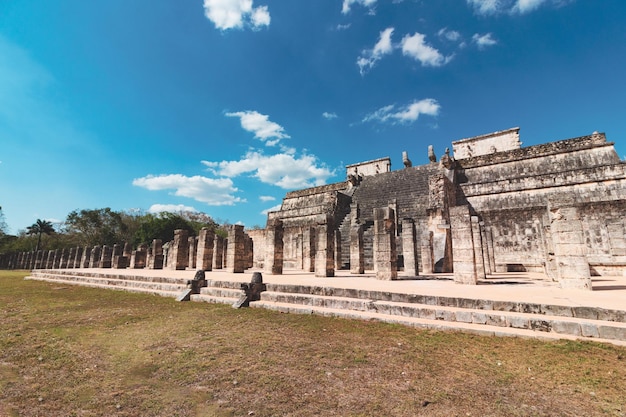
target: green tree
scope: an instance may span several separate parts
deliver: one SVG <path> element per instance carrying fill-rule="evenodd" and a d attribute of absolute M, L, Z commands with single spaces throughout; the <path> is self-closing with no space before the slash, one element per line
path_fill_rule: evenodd
<path fill-rule="evenodd" d="M 141 244 L 150 244 L 153 239 L 160 239 L 164 242 L 172 240 L 174 235 L 174 231 L 178 229 L 186 230 L 192 235 L 196 234 L 193 225 L 188 220 L 184 219 L 181 215 L 169 212 L 161 212 L 157 214 L 147 214 L 142 218 L 133 243 L 136 247 Z"/>
<path fill-rule="evenodd" d="M 41 238 L 43 234 L 50 235 L 55 232 L 54 228 L 51 222 L 44 220 L 39 219 L 32 225 L 27 227 L 27 234 L 32 235 L 37 235 L 37 243 L 35 251 L 39 251 L 41 243 Z"/>
<path fill-rule="evenodd" d="M 68 214 L 65 222 L 66 232 L 72 236 L 72 240 L 77 244 L 83 246 L 106 245 L 111 245 L 124 242 L 127 237 L 127 226 L 124 222 L 121 214 L 108 208 L 101 209 L 85 209 L 79 211 L 75 210 Z"/>

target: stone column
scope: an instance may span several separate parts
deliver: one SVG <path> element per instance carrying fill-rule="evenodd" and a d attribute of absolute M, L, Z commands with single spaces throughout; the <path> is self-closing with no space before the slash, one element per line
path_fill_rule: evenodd
<path fill-rule="evenodd" d="M 74 268 L 81 268 L 82 266 L 82 260 L 83 248 L 81 247 L 76 247 L 75 256 Z"/>
<path fill-rule="evenodd" d="M 52 268 L 54 269 L 58 269 L 60 265 L 61 261 L 61 250 L 57 249 L 53 251 L 53 259 Z"/>
<path fill-rule="evenodd" d="M 337 270 L 341 270 L 342 266 L 342 247 L 341 249 L 342 244 L 341 231 L 337 229 L 334 233 L 335 242 L 334 245 L 334 249 L 335 269 Z"/>
<path fill-rule="evenodd" d="M 315 239 L 316 244 L 315 259 L 315 276 L 320 277 L 334 277 L 335 273 L 334 268 L 334 236 L 331 217 L 327 215 L 326 219 L 319 222 L 316 228 Z"/>
<path fill-rule="evenodd" d="M 66 269 L 67 267 L 68 260 L 69 256 L 68 250 L 64 248 L 65 249 L 60 250 L 60 257 L 59 261 L 58 268 L 62 269 Z"/>
<path fill-rule="evenodd" d="M 455 283 L 464 284 L 477 284 L 478 277 L 476 269 L 472 225 L 470 213 L 468 206 L 457 206 L 449 208 L 452 240 L 454 279 Z"/>
<path fill-rule="evenodd" d="M 170 248 L 173 243 L 173 241 L 169 241 L 162 244 L 163 258 L 163 268 L 168 268 L 170 261 Z"/>
<path fill-rule="evenodd" d="M 214 245 L 213 258 L 213 269 L 223 269 L 224 244 L 224 237 L 217 235 L 215 235 Z"/>
<path fill-rule="evenodd" d="M 386 280 L 393 280 L 397 279 L 397 258 L 395 234 L 395 213 L 393 208 L 374 208 L 374 231 L 373 252 L 374 268 L 377 279 Z"/>
<path fill-rule="evenodd" d="M 196 268 L 200 270 L 208 271 L 212 271 L 213 258 L 213 254 L 215 235 L 214 231 L 209 229 L 205 227 L 200 230 L 199 234 L 197 254 L 197 263 Z"/>
<path fill-rule="evenodd" d="M 102 246 L 102 251 L 100 265 L 101 268 L 111 268 L 112 264 L 112 247 L 107 245 Z"/>
<path fill-rule="evenodd" d="M 102 250 L 100 246 L 94 246 L 91 251 L 90 261 L 89 266 L 91 268 L 100 268 L 100 266 L 101 254 Z"/>
<path fill-rule="evenodd" d="M 428 230 L 423 230 L 421 238 L 421 248 L 422 274 L 430 274 L 434 273 L 434 267 L 432 246 L 433 232 Z"/>
<path fill-rule="evenodd" d="M 228 237 L 223 240 L 222 263 L 222 268 L 227 270 L 228 266 L 228 256 L 227 258 L 228 251 L 228 247 L 229 241 Z"/>
<path fill-rule="evenodd" d="M 272 219 L 267 221 L 266 234 L 266 255 L 264 263 L 264 271 L 269 274 L 279 275 L 283 273 L 283 253 L 284 245 L 283 238 L 284 230 L 282 221 L 278 219 Z"/>
<path fill-rule="evenodd" d="M 174 236 L 173 245 L 169 248 L 168 259 L 169 268 L 176 270 L 184 270 L 188 265 L 189 260 L 188 231 L 183 229 L 178 229 L 174 231 Z"/>
<path fill-rule="evenodd" d="M 480 230 L 480 224 L 478 216 L 471 216 L 472 237 L 474 244 L 474 252 L 475 260 L 474 258 L 476 273 L 478 279 L 486 279 L 485 270 L 485 259 L 482 242 Z"/>
<path fill-rule="evenodd" d="M 303 270 L 307 272 L 315 272 L 315 229 L 312 227 L 306 227 L 303 231 L 302 248 Z"/>
<path fill-rule="evenodd" d="M 128 257 L 124 256 L 124 246 L 117 244 L 115 244 L 113 248 L 113 256 L 112 267 L 116 269 L 124 269 L 128 267 L 129 259 Z"/>
<path fill-rule="evenodd" d="M 132 252 L 130 260 L 130 265 L 128 266 L 132 269 L 141 269 L 145 268 L 146 264 L 147 252 L 147 247 L 145 244 L 141 244 L 136 250 Z"/>
<path fill-rule="evenodd" d="M 198 238 L 196 237 L 189 237 L 188 240 L 189 255 L 188 266 L 193 269 L 197 268 L 196 267 L 197 255 L 197 248 Z"/>
<path fill-rule="evenodd" d="M 449 215 L 449 207 L 454 204 L 455 196 L 455 190 L 454 185 L 448 175 L 453 175 L 453 171 L 446 168 L 443 173 L 435 175 L 429 177 L 428 224 L 427 229 L 430 233 L 429 237 L 430 251 L 430 259 L 432 259 L 432 272 L 438 273 L 447 272 L 452 272 L 453 267 L 452 262 L 452 249 L 450 225 L 448 221 Z M 423 262 L 423 271 L 428 269 L 427 260 Z M 449 162 L 450 158 L 446 155 L 445 160 Z M 424 248 L 422 248 L 422 258 L 424 258 Z M 427 241 L 422 240 L 422 246 Z"/>
<path fill-rule="evenodd" d="M 483 250 L 484 261 L 485 273 L 487 275 L 493 274 L 494 269 L 491 265 L 495 265 L 493 258 L 493 246 L 491 241 L 487 232 L 487 228 L 483 222 L 479 222 L 480 231 Z"/>
<path fill-rule="evenodd" d="M 35 253 L 34 268 L 35 269 L 41 269 L 42 259 L 43 255 L 43 251 L 40 250 Z"/>
<path fill-rule="evenodd" d="M 132 247 L 130 243 L 126 242 L 125 242 L 123 247 L 122 256 L 125 256 L 129 260 L 132 252 Z"/>
<path fill-rule="evenodd" d="M 81 258 L 81 268 L 89 268 L 90 266 L 91 255 L 92 249 L 91 247 L 85 247 Z"/>
<path fill-rule="evenodd" d="M 296 267 L 299 269 L 304 270 L 304 259 L 303 254 L 304 256 L 303 239 L 303 234 L 299 233 L 296 238 Z"/>
<path fill-rule="evenodd" d="M 550 222 L 550 229 L 553 242 L 555 260 L 557 267 L 557 278 L 562 288 L 592 290 L 592 284 L 590 274 L 589 265 L 586 258 L 586 248 L 585 239 L 583 231 L 583 224 L 581 220 L 576 207 L 555 207 L 551 205 L 549 208 Z"/>
<path fill-rule="evenodd" d="M 52 269 L 54 266 L 54 261 L 55 251 L 53 250 L 49 250 L 48 252 L 47 250 L 46 265 L 46 269 Z"/>
<path fill-rule="evenodd" d="M 228 232 L 227 261 L 227 271 L 233 273 L 243 273 L 245 270 L 246 260 L 243 225 L 230 225 Z"/>
<path fill-rule="evenodd" d="M 66 256 L 64 266 L 64 268 L 70 269 L 74 267 L 75 248 L 68 248 L 70 249 L 66 249 Z"/>
<path fill-rule="evenodd" d="M 402 220 L 402 244 L 405 274 L 410 277 L 419 276 L 417 255 L 416 234 L 415 225 L 413 219 L 406 218 Z"/>
<path fill-rule="evenodd" d="M 164 259 L 165 257 L 163 253 L 163 245 L 161 239 L 153 239 L 151 247 L 152 251 L 148 266 L 149 269 L 163 269 L 164 265 Z"/>
<path fill-rule="evenodd" d="M 254 267 L 254 242 L 252 238 L 246 233 L 244 233 L 245 239 L 246 262 L 246 269 L 248 269 Z"/>
<path fill-rule="evenodd" d="M 358 220 L 352 221 L 350 228 L 350 270 L 351 274 L 364 274 L 365 270 L 364 245 L 363 234 L 363 226 Z"/>

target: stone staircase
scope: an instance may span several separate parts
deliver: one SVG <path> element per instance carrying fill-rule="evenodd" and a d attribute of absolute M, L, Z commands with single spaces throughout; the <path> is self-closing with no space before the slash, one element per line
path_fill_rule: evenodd
<path fill-rule="evenodd" d="M 207 279 L 207 287 L 202 288 L 199 294 L 195 294 L 191 295 L 191 301 L 215 303 L 222 303 L 232 305 L 239 299 L 243 292 L 241 288 L 241 282 Z"/>
<path fill-rule="evenodd" d="M 315 314 L 353 319 L 374 320 L 436 330 L 456 330 L 484 335 L 522 337 L 546 339 L 579 339 L 606 342 L 626 346 L 626 310 L 613 310 L 584 307 L 576 307 L 463 298 L 394 293 L 363 290 L 281 284 L 267 284 L 267 291 L 261 294 L 261 300 L 251 303 L 250 307 L 270 309 L 287 313 L 306 314 Z"/>
<path fill-rule="evenodd" d="M 261 300 L 250 303 L 252 308 L 264 308 L 287 313 L 302 314 L 313 314 L 351 319 L 373 320 L 435 330 L 463 331 L 482 335 L 536 338 L 549 340 L 562 339 L 596 341 L 626 346 L 626 308 L 617 310 L 583 306 L 573 306 L 429 295 L 398 293 L 374 290 L 282 283 L 266 283 L 267 291 L 261 293 Z M 34 270 L 27 279 L 50 281 L 58 284 L 79 285 L 107 289 L 123 290 L 178 298 L 187 290 L 187 280 L 192 278 L 192 270 L 178 277 L 134 275 L 66 269 L 62 270 Z M 241 276 L 236 279 L 211 279 L 211 272 L 206 275 L 207 287 L 201 288 L 200 293 L 190 295 L 191 301 L 216 303 L 232 305 L 242 296 Z"/>
<path fill-rule="evenodd" d="M 186 289 L 187 280 L 191 278 L 162 277 L 135 275 L 124 275 L 113 273 L 105 273 L 76 269 L 66 269 L 64 270 L 33 270 L 30 275 L 26 279 L 52 282 L 60 284 L 74 285 L 78 285 L 96 288 L 119 290 L 123 290 L 132 292 L 145 293 L 176 298 Z"/>

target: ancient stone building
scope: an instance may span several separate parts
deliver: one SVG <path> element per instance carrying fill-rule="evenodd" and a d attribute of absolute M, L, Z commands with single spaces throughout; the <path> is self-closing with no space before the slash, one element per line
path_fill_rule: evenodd
<path fill-rule="evenodd" d="M 283 239 L 280 254 L 284 267 L 312 270 L 319 276 L 332 276 L 334 269 L 348 269 L 357 274 L 364 270 L 387 271 L 385 276 L 394 278 L 393 268 L 406 269 L 410 275 L 453 272 L 455 281 L 472 285 L 490 273 L 510 271 L 537 271 L 569 288 L 590 289 L 592 275 L 621 274 L 626 273 L 626 248 L 624 210 L 626 206 L 626 166 L 602 133 L 522 148 L 518 128 L 455 141 L 438 162 L 430 146 L 428 164 L 413 167 L 405 152 L 403 156 L 404 168 L 392 172 L 390 157 L 346 166 L 347 181 L 290 192 L 284 198 L 280 210 L 268 214 L 268 224 L 280 224 Z M 259 267 L 259 250 L 266 254 L 277 252 L 264 247 L 273 244 L 270 240 L 254 238 L 255 262 Z M 390 232 L 396 237 L 393 243 L 386 237 Z"/>

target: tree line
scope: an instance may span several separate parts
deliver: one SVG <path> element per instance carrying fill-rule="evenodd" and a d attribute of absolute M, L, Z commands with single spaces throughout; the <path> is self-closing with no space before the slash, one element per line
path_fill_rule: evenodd
<path fill-rule="evenodd" d="M 4 216 L 0 206 L 0 253 L 23 252 L 60 249 L 82 246 L 111 245 L 128 242 L 135 248 L 142 244 L 151 244 L 153 239 L 161 239 L 164 243 L 173 239 L 174 231 L 178 229 L 188 230 L 190 236 L 197 236 L 202 227 L 207 227 L 219 235 L 226 236 L 227 221 L 220 224 L 208 215 L 200 212 L 162 212 L 154 214 L 137 211 L 115 211 L 108 208 L 75 210 L 68 214 L 65 220 L 59 224 L 54 224 L 47 220 L 38 219 L 30 226 L 14 235 L 8 234 Z"/>

